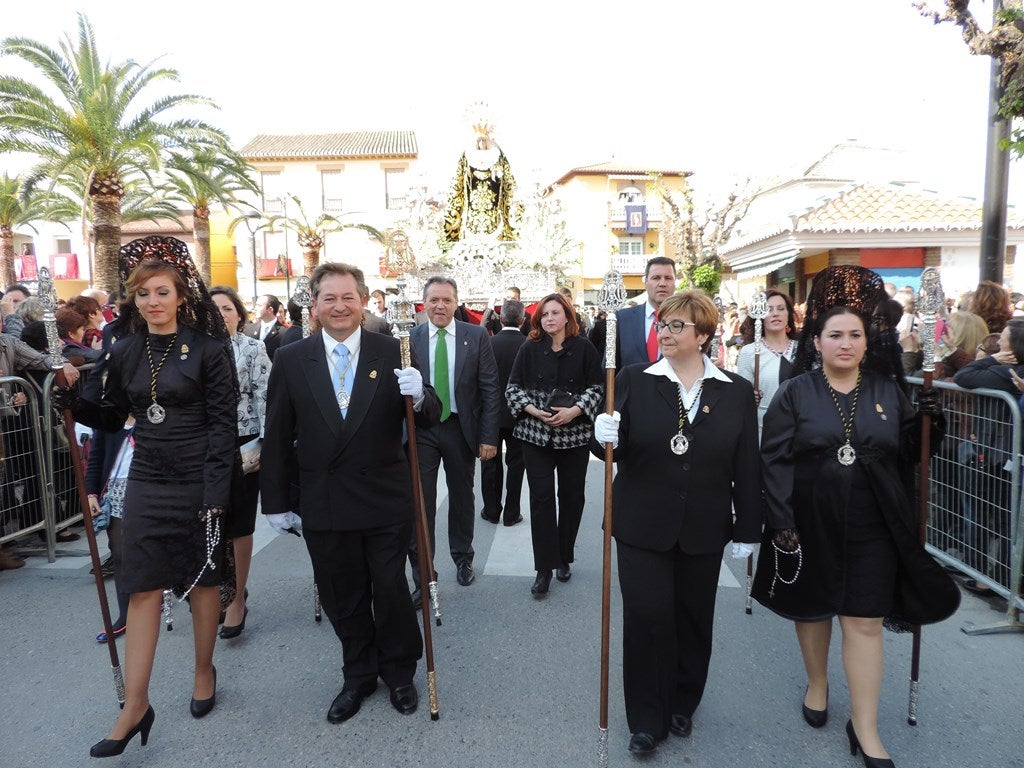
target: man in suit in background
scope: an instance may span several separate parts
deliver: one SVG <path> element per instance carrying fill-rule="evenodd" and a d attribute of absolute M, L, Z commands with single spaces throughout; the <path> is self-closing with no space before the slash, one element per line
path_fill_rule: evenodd
<path fill-rule="evenodd" d="M 298 527 L 300 520 L 292 513 L 290 457 L 294 453 L 299 469 L 303 530 L 323 608 L 342 644 L 344 684 L 328 711 L 328 722 L 339 723 L 358 713 L 362 700 L 376 689 L 378 677 L 390 688 L 390 704 L 403 715 L 414 712 L 419 698 L 413 682 L 417 660 L 422 656 L 422 642 L 405 575 L 405 559 L 413 529 L 413 488 L 404 446 L 405 396 L 412 396 L 418 428 L 427 429 L 438 420 L 441 403 L 415 367 L 400 370 L 400 348 L 397 339 L 361 330 L 363 271 L 341 263 L 321 263 L 311 277 L 312 309 L 323 331 L 282 347 L 270 376 L 261 472 L 262 510 L 271 526 L 281 534 Z"/>
<path fill-rule="evenodd" d="M 675 261 L 666 257 L 654 257 L 646 263 L 644 281 L 646 293 L 644 302 L 618 311 L 616 315 L 617 325 L 616 370 L 631 364 L 656 362 L 660 356 L 654 324 L 657 320 L 657 312 L 662 302 L 676 291 Z M 606 348 L 606 320 L 595 321 L 594 327 L 589 336 L 591 341 L 603 355 Z"/>
<path fill-rule="evenodd" d="M 435 276 L 428 279 L 424 288 L 424 302 L 427 322 L 412 329 L 410 336 L 414 354 L 423 367 L 424 376 L 433 386 L 442 404 L 441 423 L 435 427 L 417 431 L 417 446 L 432 552 L 435 548 L 435 523 L 438 469 L 443 461 L 447 483 L 449 511 L 448 518 L 449 550 L 457 568 L 457 582 L 465 587 L 473 582 L 474 480 L 476 459 L 489 460 L 496 454 L 500 400 L 497 369 L 488 334 L 483 327 L 454 319 L 459 302 L 456 282 L 452 278 Z M 411 562 L 416 563 L 416 542 L 412 539 Z M 415 588 L 419 591 L 418 572 L 414 568 Z"/>
<path fill-rule="evenodd" d="M 364 330 L 391 335 L 391 328 L 383 316 L 375 314 L 369 308 L 370 294 L 367 286 L 363 285 L 361 289 L 362 294 L 361 298 L 363 305 L 363 326 Z"/>
<path fill-rule="evenodd" d="M 485 311 L 480 324 L 486 328 L 491 335 L 496 335 L 504 328 L 500 318 L 500 311 L 503 305 L 501 305 L 496 310 L 489 306 Z M 521 291 L 519 287 L 515 286 L 510 286 L 506 288 L 504 300 L 510 300 L 521 301 Z M 531 314 L 525 311 L 525 306 L 524 304 L 523 320 L 520 327 L 521 333 L 525 336 L 530 333 Z"/>
<path fill-rule="evenodd" d="M 496 456 L 492 460 L 481 460 L 481 482 L 484 507 L 480 515 L 486 521 L 497 524 L 504 514 L 504 526 L 512 526 L 522 521 L 521 508 L 521 495 L 524 467 L 520 442 L 512 433 L 515 423 L 508 408 L 504 394 L 517 353 L 526 339 L 520 329 L 525 311 L 522 301 L 507 298 L 502 306 L 500 318 L 503 328 L 490 339 L 497 367 L 500 398 L 499 434 Z M 505 502 L 502 506 L 503 468 L 501 446 L 502 441 L 505 445 L 505 462 L 508 471 Z"/>
<path fill-rule="evenodd" d="M 275 295 L 263 295 L 258 298 L 256 309 L 256 320 L 245 327 L 245 334 L 264 342 L 269 357 L 272 361 L 281 342 L 281 336 L 288 329 L 278 321 L 278 311 L 282 304 Z"/>

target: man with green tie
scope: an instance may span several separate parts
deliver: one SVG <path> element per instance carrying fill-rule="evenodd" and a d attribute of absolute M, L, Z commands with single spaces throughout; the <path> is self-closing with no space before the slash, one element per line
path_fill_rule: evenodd
<path fill-rule="evenodd" d="M 457 569 L 456 574 L 459 585 L 467 586 L 473 582 L 474 482 L 476 459 L 487 460 L 496 455 L 500 401 L 496 363 L 486 330 L 480 326 L 454 320 L 458 301 L 457 284 L 452 278 L 436 276 L 428 279 L 424 288 L 423 299 L 427 322 L 414 328 L 410 335 L 414 356 L 424 363 L 424 376 L 434 387 L 442 406 L 441 422 L 438 426 L 417 431 L 417 447 L 432 551 L 435 551 L 435 524 L 438 470 L 443 462 L 448 492 L 448 527 L 450 552 Z M 415 589 L 414 600 L 419 596 L 418 572 L 416 568 L 416 544 L 414 538 L 411 545 Z"/>

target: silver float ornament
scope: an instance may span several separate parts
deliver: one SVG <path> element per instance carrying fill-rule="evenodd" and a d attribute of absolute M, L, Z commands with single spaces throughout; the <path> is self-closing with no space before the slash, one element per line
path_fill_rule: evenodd
<path fill-rule="evenodd" d="M 768 316 L 769 312 L 767 301 L 767 294 L 763 291 L 759 291 L 754 296 L 747 315 L 754 320 L 754 334 L 755 354 L 759 354 L 761 350 L 761 343 L 763 335 L 763 321 Z"/>
<path fill-rule="evenodd" d="M 38 272 L 38 298 L 43 310 L 43 321 L 46 334 L 49 353 L 47 357 L 49 367 L 54 370 L 62 369 L 65 361 L 62 355 L 59 335 L 55 315 L 57 307 L 57 296 L 54 283 L 48 267 L 39 267 Z"/>
<path fill-rule="evenodd" d="M 312 303 L 312 298 L 310 290 L 310 280 L 308 276 L 302 275 L 296 279 L 296 289 L 292 297 L 296 305 L 302 308 L 302 334 L 304 338 L 310 336 L 310 324 L 309 309 Z"/>

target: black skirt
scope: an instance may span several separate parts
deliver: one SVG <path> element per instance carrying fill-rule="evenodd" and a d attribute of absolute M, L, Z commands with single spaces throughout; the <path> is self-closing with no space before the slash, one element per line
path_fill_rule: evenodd
<path fill-rule="evenodd" d="M 839 615 L 872 618 L 888 616 L 893 608 L 898 562 L 897 548 L 870 486 L 866 473 L 859 466 L 853 473 L 846 515 L 846 561 L 844 590 Z"/>

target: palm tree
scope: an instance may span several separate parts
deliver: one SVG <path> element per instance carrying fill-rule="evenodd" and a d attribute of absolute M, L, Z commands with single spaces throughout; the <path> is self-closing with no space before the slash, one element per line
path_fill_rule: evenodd
<path fill-rule="evenodd" d="M 251 177 L 251 166 L 233 150 L 225 147 L 215 151 L 203 148 L 190 153 L 172 152 L 167 162 L 168 190 L 172 196 L 190 205 L 193 213 L 193 230 L 196 246 L 195 255 L 197 266 L 206 284 L 210 284 L 210 204 L 216 202 L 226 210 L 240 205 L 236 193 L 250 191 L 258 195 L 261 190 Z"/>
<path fill-rule="evenodd" d="M 27 227 L 37 232 L 32 222 L 41 221 L 59 221 L 64 222 L 75 219 L 78 215 L 78 208 L 73 201 L 59 194 L 47 194 L 37 191 L 24 190 L 19 177 L 11 177 L 5 171 L 0 179 L 0 279 L 5 287 L 15 282 L 14 265 L 15 252 L 13 238 L 15 228 Z"/>
<path fill-rule="evenodd" d="M 298 242 L 303 251 L 304 273 L 310 276 L 320 262 L 320 252 L 324 246 L 327 235 L 347 229 L 361 229 L 383 245 L 386 241 L 383 233 L 370 225 L 359 223 L 346 223 L 334 216 L 322 212 L 312 224 L 308 218 L 300 199 L 294 195 L 289 195 L 298 208 L 299 217 L 288 217 L 277 215 L 267 217 L 267 225 L 272 228 L 279 223 L 282 228 L 295 231 Z"/>
<path fill-rule="evenodd" d="M 193 119 L 175 119 L 164 122 L 160 119 L 166 111 L 186 105 L 213 104 L 204 97 L 189 94 L 161 96 L 147 106 L 138 105 L 150 85 L 163 80 L 178 80 L 178 73 L 174 69 L 156 68 L 130 60 L 103 65 L 92 28 L 85 15 L 79 13 L 77 42 L 68 36 L 56 50 L 41 42 L 13 36 L 0 42 L 0 54 L 14 55 L 33 66 L 46 85 L 60 94 L 55 98 L 27 79 L 9 76 L 0 76 L 0 151 L 27 152 L 39 159 L 25 182 L 30 186 L 47 179 L 51 189 L 68 177 L 84 179 L 96 238 L 96 271 L 93 282 L 106 291 L 117 289 L 117 260 L 120 244 L 121 208 L 125 178 L 136 173 L 148 178 L 161 164 L 162 153 L 171 148 L 227 145 L 226 135 L 206 122 Z"/>

